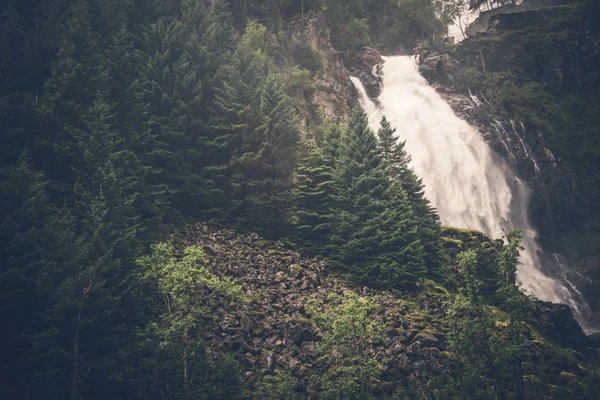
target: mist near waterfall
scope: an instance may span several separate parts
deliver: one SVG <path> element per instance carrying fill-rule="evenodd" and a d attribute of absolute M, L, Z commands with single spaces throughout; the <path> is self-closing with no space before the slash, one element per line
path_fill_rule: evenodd
<path fill-rule="evenodd" d="M 384 57 L 382 72 L 383 89 L 376 103 L 369 98 L 363 85 L 358 78 L 351 78 L 359 94 L 360 103 L 367 113 L 372 129 L 377 130 L 384 115 L 397 130 L 400 140 L 406 141 L 405 149 L 412 158 L 412 166 L 425 185 L 425 194 L 436 208 L 444 225 L 480 230 L 495 239 L 505 236 L 503 230 L 521 229 L 523 233 L 523 245 L 525 249 L 521 254 L 521 265 L 518 270 L 518 279 L 526 290 L 540 299 L 570 305 L 577 314 L 581 314 L 579 303 L 562 283 L 544 274 L 541 270 L 535 231 L 531 226 L 528 219 L 529 189 L 510 170 L 501 157 L 493 153 L 478 131 L 455 114 L 448 103 L 433 89 L 419 73 L 415 59 L 407 56 Z"/>

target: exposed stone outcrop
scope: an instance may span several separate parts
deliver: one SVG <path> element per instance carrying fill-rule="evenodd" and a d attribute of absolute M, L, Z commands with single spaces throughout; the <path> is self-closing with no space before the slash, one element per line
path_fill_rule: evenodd
<path fill-rule="evenodd" d="M 379 71 L 383 62 L 382 56 L 377 50 L 370 47 L 365 47 L 358 51 L 349 51 L 345 53 L 343 57 L 344 63 L 351 75 L 359 78 L 364 85 L 370 97 L 376 99 L 382 91 L 382 80 Z"/>
<path fill-rule="evenodd" d="M 340 52 L 333 48 L 330 39 L 330 30 L 326 23 L 326 8 L 312 9 L 302 18 L 292 19 L 288 24 L 288 31 L 291 37 L 292 45 L 310 48 L 320 60 L 320 66 L 313 79 L 313 88 L 306 95 L 306 107 L 302 108 L 301 123 L 305 128 L 313 122 L 315 126 L 327 121 L 346 122 L 352 106 L 356 103 L 352 84 L 349 78 L 351 74 L 344 65 Z"/>
<path fill-rule="evenodd" d="M 379 52 L 375 49 L 367 47 L 342 53 L 333 47 L 330 40 L 330 30 L 326 23 L 327 8 L 311 9 L 304 17 L 296 17 L 288 22 L 287 27 L 291 40 L 291 47 L 299 51 L 293 51 L 291 55 L 285 53 L 276 37 L 272 35 L 270 42 L 271 53 L 280 65 L 291 64 L 302 65 L 306 62 L 307 50 L 312 52 L 311 57 L 319 64 L 317 70 L 313 71 L 312 87 L 303 93 L 303 100 L 299 108 L 300 112 L 300 123 L 307 131 L 327 121 L 346 123 L 350 115 L 351 110 L 358 102 L 354 87 L 351 82 L 350 77 L 355 76 L 361 79 L 371 97 L 376 98 L 381 90 L 381 80 L 378 75 L 372 73 L 383 61 Z"/>
<path fill-rule="evenodd" d="M 467 36 L 472 36 L 478 33 L 487 31 L 491 27 L 499 21 L 493 17 L 500 14 L 507 14 L 520 12 L 539 9 L 543 7 L 562 5 L 575 2 L 578 0 L 524 0 L 521 4 L 509 5 L 492 9 L 492 10 L 481 12 L 476 20 L 471 23 L 466 29 Z"/>
<path fill-rule="evenodd" d="M 572 311 L 567 305 L 561 304 L 555 304 L 548 302 L 541 303 L 540 329 L 542 334 L 549 339 L 566 347 L 570 347 L 584 352 L 591 343 L 575 319 Z"/>

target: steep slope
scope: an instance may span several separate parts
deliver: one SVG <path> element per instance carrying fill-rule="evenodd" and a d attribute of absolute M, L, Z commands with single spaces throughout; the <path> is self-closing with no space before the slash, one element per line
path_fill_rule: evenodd
<path fill-rule="evenodd" d="M 382 292 L 358 286 L 327 270 L 325 260 L 304 258 L 281 243 L 267 241 L 254 234 L 239 235 L 230 230 L 213 231 L 205 225 L 195 225 L 173 239 L 177 249 L 194 246 L 204 249 L 210 270 L 222 277 L 229 277 L 245 291 L 248 301 L 230 303 L 225 307 L 209 293 L 198 291 L 198 296 L 206 296 L 214 322 L 208 329 L 207 338 L 214 356 L 232 353 L 241 365 L 242 374 L 254 398 L 388 398 L 413 398 L 423 391 L 449 395 L 459 388 L 457 381 L 463 359 L 456 346 L 457 326 L 451 310 L 456 295 L 431 281 L 424 283 L 418 295 Z M 557 319 L 564 310 L 551 311 L 548 305 L 541 304 L 536 319 L 549 339 L 545 339 L 532 327 L 526 328 L 529 339 L 522 352 L 526 374 L 525 392 L 544 394 L 553 398 L 561 394 L 570 398 L 592 398 L 596 369 L 589 364 L 595 352 L 580 346 L 582 353 L 562 348 L 552 340 L 564 340 L 566 344 L 578 346 L 565 326 L 553 326 L 565 321 Z M 467 247 L 487 246 L 493 249 L 493 243 L 475 231 L 445 230 L 446 247 L 451 255 Z M 503 312 L 490 306 L 488 312 L 500 333 L 507 323 Z M 499 380 L 510 379 L 499 371 Z M 493 250 L 489 254 L 491 263 L 495 254 Z M 496 368 L 503 368 L 498 358 Z"/>

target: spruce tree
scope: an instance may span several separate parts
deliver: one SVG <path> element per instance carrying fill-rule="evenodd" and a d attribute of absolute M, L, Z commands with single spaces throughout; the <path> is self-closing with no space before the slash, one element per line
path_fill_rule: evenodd
<path fill-rule="evenodd" d="M 263 49 L 265 41 L 266 30 L 261 26 L 255 23 L 250 23 L 238 44 L 232 57 L 230 64 L 224 67 L 223 80 L 216 89 L 213 116 L 211 123 L 212 133 L 209 145 L 209 153 L 218 162 L 212 167 L 216 176 L 225 178 L 224 192 L 225 198 L 222 203 L 226 211 L 223 218 L 234 221 L 240 219 L 245 205 L 244 201 L 247 191 L 244 179 L 244 171 L 240 160 L 247 147 L 248 138 L 252 130 L 260 124 L 259 98 L 256 94 L 268 72 L 267 62 Z"/>
<path fill-rule="evenodd" d="M 418 221 L 418 235 L 425 250 L 425 261 L 430 277 L 440 277 L 440 267 L 445 261 L 445 254 L 441 244 L 439 217 L 424 194 L 424 186 L 421 180 L 410 166 L 410 158 L 405 149 L 405 142 L 400 141 L 395 129 L 384 116 L 378 131 L 379 144 L 387 177 L 391 181 L 398 181 L 406 193 L 407 198 L 414 216 Z"/>
<path fill-rule="evenodd" d="M 168 188 L 162 177 L 161 169 L 152 163 L 154 154 L 160 150 L 161 146 L 157 139 L 157 135 L 152 132 L 149 114 L 149 104 L 144 101 L 143 87 L 139 75 L 140 61 L 135 48 L 134 38 L 127 29 L 123 28 L 115 33 L 105 53 L 108 71 L 110 78 L 110 91 L 108 95 L 112 104 L 111 110 L 113 129 L 117 129 L 123 151 L 122 157 L 129 172 L 135 179 L 130 178 L 131 191 L 137 195 L 133 204 L 140 217 L 139 234 L 143 240 L 147 240 L 153 236 L 171 212 L 167 197 Z"/>
<path fill-rule="evenodd" d="M 202 122 L 196 110 L 202 105 L 202 88 L 195 69 L 184 49 L 186 33 L 184 25 L 178 19 L 163 17 L 148 27 L 144 33 L 142 50 L 139 54 L 142 59 L 141 67 L 141 82 L 144 93 L 143 101 L 149 104 L 148 114 L 151 125 L 151 134 L 156 136 L 157 146 L 148 156 L 148 161 L 155 168 L 161 170 L 161 178 L 168 186 L 168 199 L 173 208 L 183 215 L 192 216 L 196 211 L 196 207 L 201 206 L 198 200 L 196 190 L 202 188 L 199 178 L 186 161 L 186 152 L 195 150 L 195 138 L 202 132 Z"/>
<path fill-rule="evenodd" d="M 341 139 L 343 131 L 339 124 L 335 123 L 327 127 L 324 133 L 320 144 L 323 149 L 323 154 L 326 162 L 331 168 L 335 169 L 340 155 L 340 147 Z"/>
<path fill-rule="evenodd" d="M 40 270 L 36 281 L 38 294 L 44 305 L 40 320 L 32 335 L 34 342 L 30 357 L 35 372 L 31 379 L 30 387 L 33 397 L 48 393 L 57 398 L 79 399 L 89 392 L 91 387 L 106 382 L 113 366 L 117 359 L 116 354 L 123 337 L 123 318 L 119 309 L 121 296 L 126 289 L 127 280 L 123 280 L 121 259 L 115 257 L 115 249 L 119 247 L 121 238 L 109 219 L 106 198 L 101 193 L 87 200 L 85 206 L 86 214 L 77 217 L 67 209 L 58 211 L 48 227 L 46 247 L 52 246 L 45 264 Z M 105 386 L 104 393 L 110 392 Z"/>
<path fill-rule="evenodd" d="M 303 153 L 298 163 L 295 182 L 294 195 L 295 203 L 294 222 L 296 232 L 294 236 L 310 253 L 323 253 L 331 232 L 331 216 L 333 204 L 334 188 L 333 170 L 327 164 L 321 148 L 314 141 L 310 139 L 303 142 L 301 149 Z"/>
<path fill-rule="evenodd" d="M 84 154 L 76 150 L 78 132 L 87 130 L 82 117 L 97 98 L 97 92 L 107 90 L 108 79 L 97 33 L 93 28 L 93 20 L 89 3 L 84 0 L 77 0 L 67 13 L 68 17 L 62 34 L 63 38 L 50 77 L 44 85 L 44 94 L 38 107 L 46 126 L 41 136 L 39 145 L 46 153 L 43 166 L 49 177 L 55 182 L 54 189 L 67 196 L 72 185 L 72 168 L 80 169 L 85 168 Z"/>
<path fill-rule="evenodd" d="M 271 73 L 266 78 L 259 89 L 260 102 L 259 107 L 261 121 L 246 138 L 245 151 L 240 157 L 240 163 L 245 172 L 244 177 L 247 187 L 245 215 L 241 225 L 251 229 L 256 226 L 276 235 L 282 235 L 289 220 L 292 203 L 291 191 L 293 187 L 292 177 L 296 162 L 296 146 L 299 139 L 299 133 L 293 107 L 290 100 L 284 92 L 282 87 Z"/>
<path fill-rule="evenodd" d="M 226 78 L 217 92 L 215 112 L 217 116 L 213 122 L 214 136 L 213 149 L 223 154 L 225 162 L 222 167 L 228 172 L 229 218 L 244 229 L 258 230 L 269 235 L 281 235 L 288 225 L 291 208 L 292 175 L 295 167 L 295 148 L 299 138 L 294 109 L 291 101 L 285 93 L 263 51 L 265 44 L 265 28 L 257 24 L 250 24 L 238 45 L 231 62 L 226 71 Z"/>
<path fill-rule="evenodd" d="M 0 245 L 0 297 L 1 304 L 0 315 L 5 327 L 0 336 L 0 372 L 3 378 L 2 382 L 9 383 L 8 388 L 0 384 L 0 390 L 9 397 L 22 397 L 12 390 L 23 390 L 17 387 L 22 384 L 28 373 L 26 359 L 31 344 L 26 335 L 37 317 L 39 310 L 35 287 L 35 279 L 47 255 L 43 239 L 44 231 L 54 210 L 49 201 L 48 190 L 48 183 L 41 172 L 34 170 L 25 151 L 14 166 L 8 166 L 0 170 L 0 206 L 1 214 Z"/>
<path fill-rule="evenodd" d="M 27 46 L 26 35 L 21 26 L 21 19 L 15 7 L 15 3 L 11 1 L 0 9 L 0 77 L 0 128 L 0 167 L 11 165 L 15 163 L 29 141 L 35 136 L 30 128 L 31 120 L 29 102 L 22 91 L 22 86 L 26 84 L 27 67 L 23 49 Z"/>
<path fill-rule="evenodd" d="M 413 288 L 418 279 L 424 276 L 423 250 L 416 232 L 416 222 L 404 190 L 399 184 L 391 184 L 386 175 L 385 164 L 374 133 L 369 129 L 367 117 L 362 109 L 358 108 L 353 111 L 348 130 L 341 141 L 336 173 L 337 202 L 339 209 L 336 214 L 336 233 L 332 239 L 339 249 L 339 254 L 336 258 L 340 265 L 356 278 L 363 282 L 372 282 L 387 287 L 406 289 Z"/>

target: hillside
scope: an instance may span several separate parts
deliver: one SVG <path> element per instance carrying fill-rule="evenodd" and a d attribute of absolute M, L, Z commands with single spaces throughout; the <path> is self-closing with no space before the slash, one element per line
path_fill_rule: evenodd
<path fill-rule="evenodd" d="M 461 0 L 14 0 L 0 6 L 0 314 L 0 393 L 7 399 L 89 400 L 312 399 L 591 399 L 600 397 L 598 336 L 587 336 L 576 320 L 595 323 L 598 270 L 598 198 L 597 105 L 598 46 L 595 2 L 575 1 L 523 12 L 497 13 L 480 23 L 480 31 L 456 46 L 446 38 L 447 28 L 466 4 Z M 393 107 L 409 101 L 434 107 L 428 115 L 408 112 L 400 119 L 387 118 L 378 97 L 384 93 L 384 54 L 404 57 L 409 82 L 392 97 Z M 525 264 L 551 284 L 570 282 L 565 297 L 573 307 L 541 301 L 529 295 L 517 277 Z M 426 176 L 449 177 L 436 183 L 438 207 L 414 163 L 420 150 L 407 141 L 406 126 L 430 140 L 433 151 L 422 158 L 451 160 Z M 471 135 L 479 145 L 444 159 L 455 148 L 444 144 Z M 445 224 L 448 210 L 471 215 L 476 224 Z M 460 173 L 482 178 L 460 186 L 449 182 Z M 499 228 L 487 235 L 476 230 L 489 226 Z M 419 70 L 408 54 L 419 54 Z M 504 191 L 485 190 L 497 183 Z"/>
<path fill-rule="evenodd" d="M 459 390 L 459 370 L 465 375 L 464 390 L 474 390 L 473 384 L 484 397 L 486 379 L 494 379 L 489 366 L 477 371 L 469 370 L 474 366 L 465 351 L 478 351 L 459 347 L 476 345 L 459 342 L 464 317 L 468 324 L 477 323 L 478 316 L 460 316 L 456 314 L 457 294 L 431 281 L 424 282 L 418 293 L 411 295 L 375 290 L 354 284 L 343 277 L 328 270 L 326 260 L 305 258 L 281 244 L 267 241 L 254 234 L 239 235 L 230 230 L 213 231 L 203 224 L 187 229 L 172 240 L 178 252 L 185 247 L 194 245 L 205 250 L 208 268 L 221 277 L 228 277 L 245 292 L 246 300 L 215 307 L 210 295 L 206 301 L 212 320 L 206 335 L 210 351 L 216 355 L 231 354 L 240 362 L 240 372 L 253 398 L 269 399 L 298 398 L 416 398 L 424 393 L 443 398 L 452 398 Z M 586 398 L 596 397 L 598 369 L 589 364 L 596 356 L 583 335 L 570 337 L 569 329 L 579 329 L 571 316 L 571 328 L 562 320 L 555 320 L 556 328 L 549 322 L 544 329 L 545 339 L 534 326 L 522 326 L 526 340 L 519 348 L 524 378 L 523 396 Z M 488 337 L 492 359 L 506 394 L 513 392 L 510 374 L 512 367 L 507 347 L 494 348 L 494 340 L 507 340 L 510 314 L 487 305 L 492 320 Z M 448 230 L 448 247 L 480 245 L 485 238 L 473 233 Z M 552 321 L 561 312 L 549 312 L 542 303 L 535 312 Z M 582 352 L 560 347 L 552 338 L 578 348 Z M 206 297 L 206 292 L 199 288 L 194 296 Z M 475 279 L 484 277 L 481 270 Z"/>

